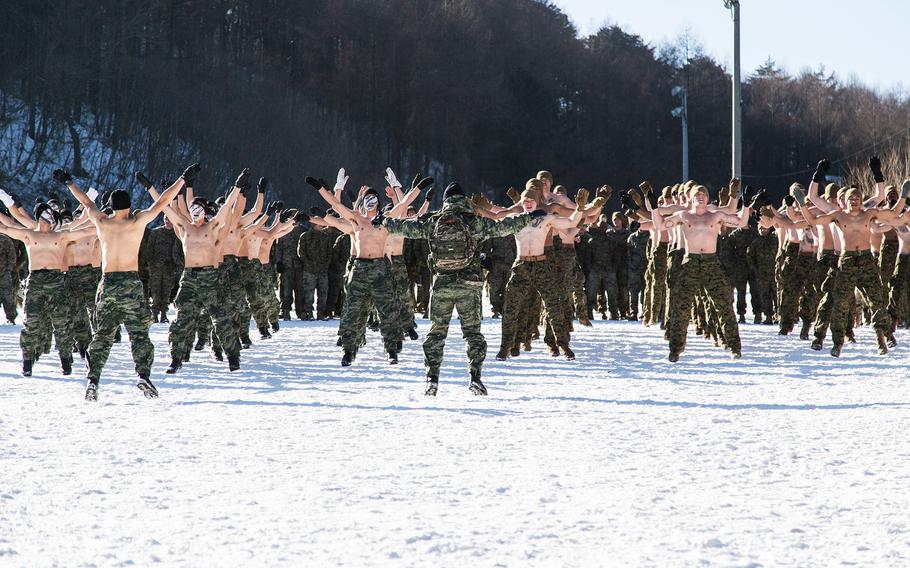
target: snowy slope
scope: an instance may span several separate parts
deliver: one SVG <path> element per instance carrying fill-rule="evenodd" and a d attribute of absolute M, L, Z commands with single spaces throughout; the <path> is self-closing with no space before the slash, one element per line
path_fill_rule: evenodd
<path fill-rule="evenodd" d="M 44 357 L 28 380 L 18 375 L 18 327 L 0 328 L 0 566 L 83 565 L 346 565 L 544 566 L 641 565 L 906 565 L 910 560 L 910 459 L 910 400 L 906 370 L 908 334 L 889 357 L 875 356 L 873 335 L 864 327 L 839 361 L 793 337 L 779 338 L 772 327 L 743 325 L 744 360 L 735 362 L 700 338 L 692 337 L 679 365 L 669 364 L 659 330 L 625 322 L 600 322 L 574 334 L 578 361 L 549 358 L 541 348 L 506 363 L 493 360 L 499 337 L 498 321 L 487 319 L 483 327 L 491 347 L 484 375 L 492 396 L 478 399 L 468 392 L 461 333 L 453 326 L 438 399 L 424 398 L 420 346 L 408 342 L 398 367 L 386 365 L 375 333 L 352 368 L 342 370 L 332 322 L 285 324 L 278 336 L 243 353 L 243 371 L 233 374 L 200 353 L 175 377 L 166 377 L 166 325 L 155 325 L 157 401 L 146 401 L 135 387 L 127 345 L 116 345 L 95 406 L 82 402 L 84 365 L 76 363 L 76 377 L 60 377 L 54 355 Z"/>

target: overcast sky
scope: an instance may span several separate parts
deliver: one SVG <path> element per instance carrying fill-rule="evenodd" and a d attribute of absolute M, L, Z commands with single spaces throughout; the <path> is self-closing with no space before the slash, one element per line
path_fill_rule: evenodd
<path fill-rule="evenodd" d="M 807 67 L 815 69 L 822 65 L 845 82 L 852 77 L 881 91 L 902 90 L 910 94 L 910 0 L 741 0 L 742 65 L 744 74 L 750 73 L 770 57 L 792 75 Z M 582 36 L 595 32 L 604 24 L 616 24 L 656 46 L 665 41 L 673 41 L 686 30 L 701 44 L 707 53 L 729 69 L 732 65 L 732 22 L 729 10 L 724 8 L 723 0 L 551 0 L 572 19 Z"/>

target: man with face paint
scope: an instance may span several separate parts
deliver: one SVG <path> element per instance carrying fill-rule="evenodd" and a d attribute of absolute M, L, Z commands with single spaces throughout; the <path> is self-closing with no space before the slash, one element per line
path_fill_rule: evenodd
<path fill-rule="evenodd" d="M 24 305 L 25 319 L 20 338 L 22 354 L 22 376 L 31 376 L 34 363 L 43 352 L 52 332 L 54 336 L 63 374 L 70 375 L 72 368 L 73 341 L 64 270 L 67 245 L 93 232 L 91 226 L 75 231 L 59 231 L 60 215 L 45 203 L 39 203 L 34 210 L 35 229 L 26 228 L 10 217 L 0 213 L 0 233 L 25 243 L 29 259 L 29 277 Z"/>
<path fill-rule="evenodd" d="M 374 189 L 362 186 L 358 200 L 359 204 L 354 212 L 340 201 L 341 190 L 336 182 L 336 194 L 330 191 L 325 181 L 307 177 L 306 182 L 317 190 L 344 222 L 335 221 L 331 218 L 324 219 L 339 229 L 351 235 L 351 257 L 346 289 L 346 304 L 339 326 L 340 341 L 344 352 L 341 363 L 344 367 L 352 363 L 363 340 L 368 317 L 374 305 L 378 313 L 380 330 L 389 364 L 397 364 L 404 336 L 400 321 L 400 309 L 393 290 L 391 268 L 385 253 L 385 246 L 389 233 L 382 225 L 382 218 L 379 212 L 379 195 Z M 397 205 L 394 215 L 399 216 L 405 214 L 408 203 Z M 339 181 L 348 179 L 342 168 L 337 176 Z"/>
<path fill-rule="evenodd" d="M 251 260 L 251 264 L 257 273 L 256 280 L 258 298 L 255 303 L 254 314 L 262 339 L 270 338 L 269 325 L 272 332 L 277 332 L 280 328 L 278 323 L 281 305 L 276 295 L 276 274 L 270 260 L 271 252 L 273 243 L 283 236 L 292 232 L 295 227 L 293 212 L 287 212 L 283 210 L 283 202 L 272 202 L 271 211 L 267 210 L 267 215 L 274 215 L 275 219 L 270 227 L 256 231 L 248 240 L 250 254 L 254 253 L 258 256 Z"/>
<path fill-rule="evenodd" d="M 696 185 L 689 190 L 690 209 L 672 214 L 665 219 L 657 208 L 651 211 L 653 226 L 659 230 L 679 229 L 685 253 L 669 298 L 668 317 L 666 325 L 670 351 L 669 360 L 675 363 L 685 347 L 687 330 L 690 321 L 692 301 L 697 291 L 703 290 L 707 299 L 720 318 L 725 344 L 735 358 L 741 357 L 741 346 L 736 317 L 733 307 L 731 289 L 716 255 L 718 236 L 724 226 L 741 227 L 747 225 L 752 206 L 763 203 L 764 193 L 746 196 L 749 201 L 737 216 L 717 209 L 711 212 L 708 208 L 708 190 L 704 186 Z M 650 208 L 646 199 L 645 206 Z"/>
<path fill-rule="evenodd" d="M 97 297 L 97 330 L 88 349 L 88 377 L 85 397 L 86 401 L 95 401 L 102 371 L 107 361 L 116 331 L 124 323 L 129 334 L 133 359 L 138 377 L 137 386 L 147 398 L 156 398 L 159 394 L 149 378 L 154 357 L 154 348 L 147 333 L 151 324 L 151 315 L 138 274 L 138 253 L 147 225 L 152 222 L 177 195 L 183 187 L 186 179 L 191 179 L 199 170 L 198 164 L 194 164 L 147 209 L 130 214 L 131 195 L 122 189 L 112 192 L 110 200 L 111 214 L 106 216 L 74 182 L 68 171 L 57 169 L 54 173 L 54 179 L 66 185 L 85 210 L 96 230 L 101 244 L 103 274 Z"/>

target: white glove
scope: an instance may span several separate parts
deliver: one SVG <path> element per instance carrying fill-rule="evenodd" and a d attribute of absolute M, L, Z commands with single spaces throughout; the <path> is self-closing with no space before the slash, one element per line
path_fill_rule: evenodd
<path fill-rule="evenodd" d="M 386 174 L 385 178 L 390 186 L 394 188 L 401 188 L 402 186 L 392 169 L 388 166 L 386 169 Z"/>
<path fill-rule="evenodd" d="M 94 202 L 98 196 L 99 194 L 96 188 L 92 187 L 90 187 L 88 191 L 86 193 L 87 197 Z"/>
<path fill-rule="evenodd" d="M 0 201 L 7 207 L 11 207 L 14 205 L 14 201 L 12 197 L 8 193 L 2 189 L 0 189 Z"/>
<path fill-rule="evenodd" d="M 340 168 L 337 175 L 335 187 L 336 190 L 339 189 L 343 190 L 350 176 L 345 175 L 345 171 L 344 168 Z"/>

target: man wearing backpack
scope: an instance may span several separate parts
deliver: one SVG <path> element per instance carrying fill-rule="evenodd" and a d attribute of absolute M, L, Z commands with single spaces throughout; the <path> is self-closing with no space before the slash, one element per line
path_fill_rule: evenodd
<path fill-rule="evenodd" d="M 481 331 L 482 290 L 484 282 L 479 256 L 481 242 L 491 238 L 515 234 L 529 224 L 534 216 L 543 216 L 544 211 L 517 215 L 498 222 L 476 215 L 463 190 L 457 182 L 453 182 L 445 189 L 443 206 L 440 210 L 424 217 L 409 220 L 385 218 L 383 225 L 389 233 L 402 235 L 412 239 L 427 239 L 430 250 L 430 261 L 434 276 L 431 293 L 430 308 L 431 328 L 423 344 L 427 374 L 426 396 L 436 396 L 445 342 L 453 310 L 457 308 L 461 322 L 463 336 L 466 342 L 470 374 L 470 390 L 477 395 L 486 395 L 487 391 L 481 380 L 481 368 L 486 356 L 487 344 Z"/>

